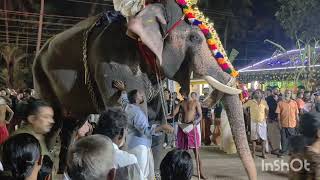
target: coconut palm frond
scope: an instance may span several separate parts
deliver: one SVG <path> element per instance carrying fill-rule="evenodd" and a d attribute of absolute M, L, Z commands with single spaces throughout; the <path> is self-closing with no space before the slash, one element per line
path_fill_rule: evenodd
<path fill-rule="evenodd" d="M 278 48 L 278 49 L 284 53 L 288 51 L 282 46 L 281 45 L 274 42 L 270 40 L 267 39 L 263 41 L 266 43 L 269 43 L 273 45 Z"/>

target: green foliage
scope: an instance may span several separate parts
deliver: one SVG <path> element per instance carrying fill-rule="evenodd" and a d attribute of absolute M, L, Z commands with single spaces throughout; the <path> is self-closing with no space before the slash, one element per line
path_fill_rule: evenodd
<path fill-rule="evenodd" d="M 31 76 L 27 76 L 28 71 L 31 73 L 32 72 L 26 69 L 28 69 L 28 67 L 23 67 L 21 63 L 18 63 L 23 59 L 25 59 L 29 55 L 23 51 L 19 46 L 12 44 L 9 45 L 5 44 L 0 44 L 0 54 L 4 60 L 5 64 L 1 72 L 1 77 L 0 81 L 5 82 L 6 82 L 6 86 L 12 88 L 16 88 L 21 86 L 24 87 L 24 77 L 29 77 Z M 16 80 L 17 82 L 14 81 Z"/>
<path fill-rule="evenodd" d="M 316 39 L 320 40 L 320 22 L 319 24 L 320 14 L 319 12 L 320 8 L 320 0 L 278 0 L 281 5 L 279 9 L 276 14 L 276 16 L 287 33 L 292 39 L 296 39 L 297 36 L 306 42 Z"/>
<path fill-rule="evenodd" d="M 13 75 L 15 80 L 13 86 L 13 88 L 17 89 L 21 89 L 28 88 L 32 87 L 32 72 L 31 67 L 26 67 L 21 64 L 23 63 L 20 63 L 16 65 L 14 71 L 14 75 Z M 8 71 L 6 68 L 2 67 L 0 69 L 0 87 L 8 87 L 7 83 L 8 77 Z"/>

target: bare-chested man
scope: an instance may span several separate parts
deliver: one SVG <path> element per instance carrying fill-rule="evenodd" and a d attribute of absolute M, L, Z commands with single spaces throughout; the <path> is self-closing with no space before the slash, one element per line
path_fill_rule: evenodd
<path fill-rule="evenodd" d="M 181 109 L 182 119 L 181 117 L 181 122 L 177 123 L 179 124 L 177 136 L 177 149 L 181 149 L 186 150 L 192 149 L 196 158 L 199 163 L 200 176 L 202 179 L 206 179 L 206 178 L 203 173 L 201 160 L 200 159 L 199 151 L 200 145 L 200 136 L 199 132 L 197 128 L 197 124 L 200 123 L 201 118 L 202 120 L 202 115 L 201 106 L 198 100 L 192 98 L 188 98 L 187 94 L 181 89 L 180 90 L 180 94 L 183 96 L 184 100 L 178 105 L 176 107 L 172 115 L 173 118 Z"/>

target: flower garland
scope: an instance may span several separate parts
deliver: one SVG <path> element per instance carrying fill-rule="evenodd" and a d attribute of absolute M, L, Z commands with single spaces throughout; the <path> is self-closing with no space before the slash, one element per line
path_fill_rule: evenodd
<path fill-rule="evenodd" d="M 196 1 L 194 0 L 176 0 L 177 4 L 179 4 L 182 8 L 185 16 L 192 25 L 198 26 L 205 36 L 207 40 L 208 45 L 213 54 L 213 55 L 217 62 L 224 72 L 225 72 L 231 75 L 231 76 L 235 78 L 239 76 L 239 74 L 228 60 L 226 53 L 224 49 L 216 31 L 213 26 L 213 24 L 209 22 L 208 18 L 205 18 L 205 17 L 202 12 L 199 11 L 197 7 L 193 8 L 192 6 L 195 5 Z"/>

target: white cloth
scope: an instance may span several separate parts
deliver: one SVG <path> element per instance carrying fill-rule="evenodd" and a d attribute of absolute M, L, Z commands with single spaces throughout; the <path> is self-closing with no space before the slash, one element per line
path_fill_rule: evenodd
<path fill-rule="evenodd" d="M 128 151 L 128 152 L 135 155 L 137 159 L 138 163 L 144 177 L 144 180 L 153 180 L 155 179 L 154 170 L 154 164 L 153 155 L 151 149 L 143 145 L 139 145 L 129 150 Z"/>
<path fill-rule="evenodd" d="M 0 160 L 0 171 L 1 171 L 5 170 L 3 168 L 3 166 Z"/>
<path fill-rule="evenodd" d="M 236 147 L 234 141 L 231 130 L 227 115 L 226 116 L 226 112 L 223 108 L 223 110 L 221 114 L 221 143 L 220 147 L 225 153 L 229 154 L 233 154 L 237 153 Z"/>
<path fill-rule="evenodd" d="M 183 132 L 187 134 L 188 133 L 192 131 L 194 127 L 193 128 L 193 124 L 188 124 L 180 122 L 178 122 L 178 126 L 182 129 Z"/>
<path fill-rule="evenodd" d="M 143 180 L 144 178 L 138 163 L 136 156 L 127 152 L 120 150 L 117 145 L 113 143 L 114 149 L 115 150 L 114 155 L 114 164 L 117 170 L 116 179 L 131 180 L 131 179 L 136 180 Z"/>
<path fill-rule="evenodd" d="M 257 140 L 261 138 L 261 139 L 266 141 L 267 139 L 267 125 L 266 121 L 260 122 L 258 123 L 251 120 L 251 140 Z"/>
<path fill-rule="evenodd" d="M 114 8 L 116 11 L 120 11 L 123 16 L 127 17 L 134 16 L 140 11 L 144 8 L 145 2 L 145 0 L 113 0 Z"/>

